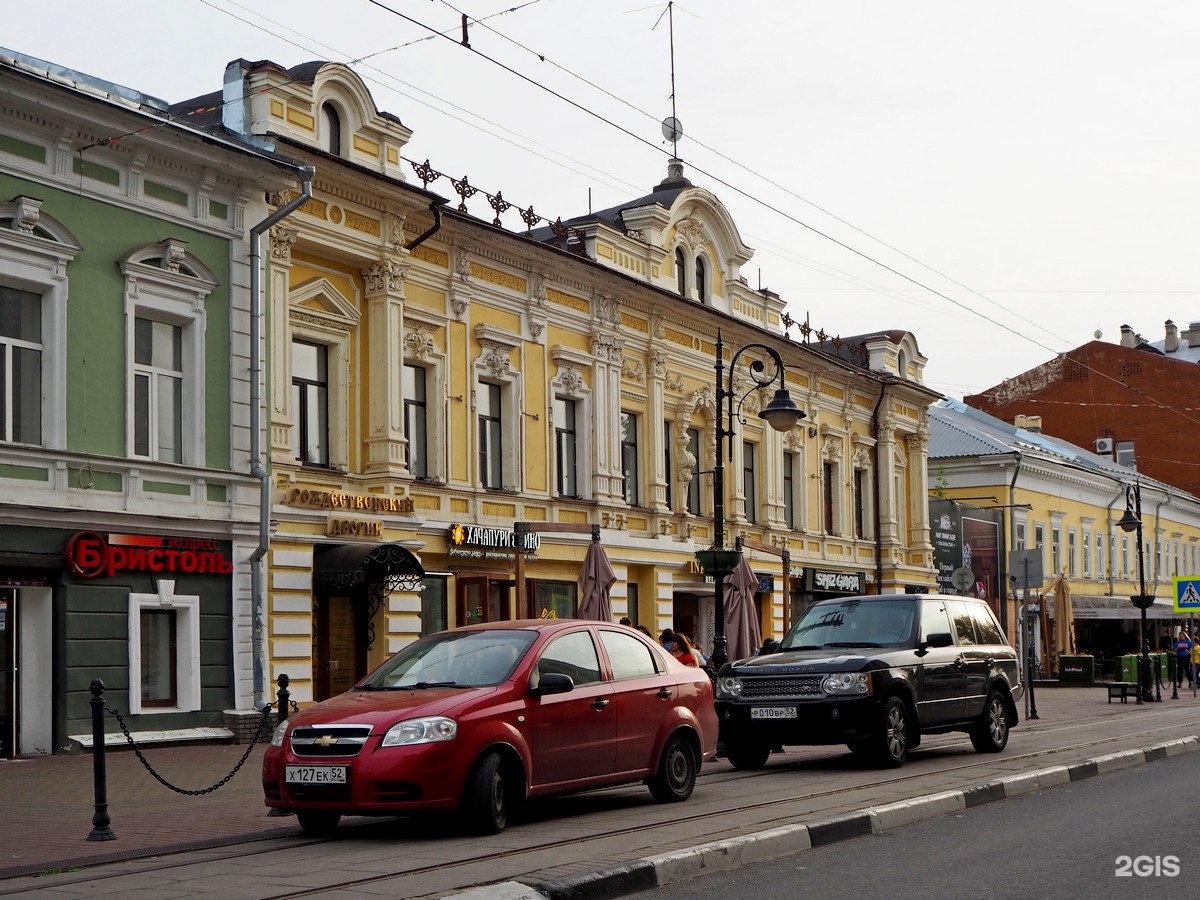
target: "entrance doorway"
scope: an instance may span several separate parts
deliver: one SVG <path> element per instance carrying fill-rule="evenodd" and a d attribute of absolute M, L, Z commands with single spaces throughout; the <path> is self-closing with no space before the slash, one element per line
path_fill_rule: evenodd
<path fill-rule="evenodd" d="M 22 587 L 0 587 L 0 758 L 50 754 L 52 750 L 52 706 L 47 700 L 47 686 L 52 683 L 51 657 L 52 591 L 48 586 L 26 586 Z"/>
<path fill-rule="evenodd" d="M 460 626 L 488 622 L 508 621 L 513 618 L 512 610 L 515 591 L 515 582 L 510 575 L 460 575 L 456 576 L 456 624 Z"/>
<path fill-rule="evenodd" d="M 315 700 L 322 700 L 345 692 L 366 674 L 367 664 L 366 642 L 367 624 L 366 620 L 367 606 L 365 599 L 346 594 L 317 595 L 314 599 L 313 657 L 316 663 L 315 680 Z"/>

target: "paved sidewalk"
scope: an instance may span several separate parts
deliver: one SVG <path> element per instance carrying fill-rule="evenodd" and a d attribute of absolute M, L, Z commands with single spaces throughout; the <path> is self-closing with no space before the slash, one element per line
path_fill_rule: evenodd
<path fill-rule="evenodd" d="M 93 772 L 91 755 L 0 761 L 0 878 L 154 855 L 172 850 L 218 846 L 300 833 L 293 817 L 269 817 L 262 801 L 260 779 L 261 743 L 227 784 L 215 792 L 199 796 L 178 795 L 155 781 L 130 750 L 118 750 L 107 753 L 109 810 L 116 841 L 88 842 L 93 810 Z M 145 755 L 167 780 L 190 790 L 205 788 L 226 776 L 237 764 L 247 748 L 236 745 L 207 745 L 180 747 L 149 747 Z M 1035 691 L 1040 721 L 1022 722 L 1019 729 L 1032 731 L 1070 721 L 1093 721 L 1126 715 L 1137 708 L 1131 698 L 1128 704 L 1107 701 L 1103 688 L 1040 687 Z M 1172 702 L 1169 687 L 1160 706 L 1200 708 L 1190 689 Z M 797 749 L 788 755 L 812 754 L 812 749 Z M 723 759 L 705 767 L 728 768 Z M 1036 769 L 1041 763 L 1031 763 L 1025 768 Z"/>

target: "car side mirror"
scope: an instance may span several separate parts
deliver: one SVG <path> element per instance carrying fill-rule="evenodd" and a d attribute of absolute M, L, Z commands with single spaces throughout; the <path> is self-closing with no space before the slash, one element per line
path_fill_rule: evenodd
<path fill-rule="evenodd" d="M 925 640 L 920 643 L 919 650 L 923 652 L 929 648 L 941 648 L 953 646 L 954 642 L 953 635 L 949 632 L 928 633 Z"/>
<path fill-rule="evenodd" d="M 542 696 L 569 692 L 573 690 L 574 684 L 570 676 L 560 673 L 542 673 L 536 684 L 531 684 L 530 694 L 534 696 Z"/>

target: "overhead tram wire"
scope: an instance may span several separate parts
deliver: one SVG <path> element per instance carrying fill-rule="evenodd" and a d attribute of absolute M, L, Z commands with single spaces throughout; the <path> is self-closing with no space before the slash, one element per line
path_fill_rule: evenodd
<path fill-rule="evenodd" d="M 749 174 L 796 199 L 815 210 L 944 279 L 1002 311 L 1023 321 L 1065 344 L 1070 341 L 1035 321 L 964 284 L 933 266 L 914 257 L 903 250 L 872 234 L 747 165 L 698 139 L 693 135 L 688 135 L 691 142 Z M 645 117 L 657 122 L 657 117 L 583 76 L 562 65 L 480 20 L 472 20 L 487 30 L 553 67 Z M 467 15 L 447 0 L 439 0 L 442 4 L 462 15 Z M 672 71 L 672 115 L 674 118 L 674 77 Z M 641 9 L 659 8 L 655 6 Z"/>
<path fill-rule="evenodd" d="M 463 125 L 478 130 L 514 147 L 583 177 L 595 177 L 614 188 L 640 190 L 638 186 L 595 168 L 584 162 L 517 133 L 502 125 L 399 78 L 372 65 L 362 66 L 380 77 L 362 75 L 364 79 Z M 275 26 L 311 42 L 311 46 L 300 43 L 214 4 L 209 0 L 199 1 L 217 11 L 279 40 L 308 54 L 321 55 L 318 48 L 343 59 L 351 56 L 339 49 L 260 14 L 251 8 L 226 0 L 231 5 L 258 17 Z M 351 59 L 345 65 L 354 66 L 375 56 L 437 37 L 440 31 L 426 37 L 369 54 L 359 59 Z M 404 91 L 394 85 L 400 85 L 442 102 L 478 122 L 468 120 Z M 562 158 L 556 159 L 479 125 L 478 121 L 519 138 Z M 590 170 L 586 172 L 566 164 L 563 159 Z M 387 84 L 379 78 L 387 79 L 395 84 Z"/>
<path fill-rule="evenodd" d="M 1059 352 L 1038 340 L 1022 333 L 968 306 L 882 262 L 809 224 L 694 164 L 688 163 L 697 171 L 741 196 L 839 246 L 851 253 L 886 270 L 919 288 L 938 297 L 967 312 L 990 323 L 1015 336 L 1023 339 L 1057 356 Z M 472 47 L 463 44 L 428 25 L 389 7 L 377 0 L 368 0 L 368 2 L 431 33 L 431 37 L 442 37 L 459 46 L 463 46 L 485 60 L 551 95 L 584 113 L 614 128 L 659 153 L 665 152 L 658 146 L 594 111 L 525 75 L 505 64 Z M 1153 403 L 1176 412 L 1190 421 L 1200 424 L 1200 419 L 1196 419 L 1107 374 L 1084 364 L 1080 365 L 1100 376 L 1123 386 L 1145 397 Z M 261 27 L 224 10 L 219 10 L 251 26 L 266 31 Z M 418 98 L 410 97 L 413 101 L 447 115 L 443 110 L 439 110 Z M 312 50 L 285 38 L 280 39 L 307 52 Z M 456 108 L 483 121 L 488 121 L 451 103 Z M 402 84 L 408 84 L 386 73 L 379 73 Z M 514 143 L 498 135 L 493 135 L 508 143 Z M 423 93 L 430 93 L 410 85 Z M 541 158 L 548 159 L 543 155 L 534 153 Z M 562 165 L 557 160 L 547 160 Z M 402 96 L 409 96 L 400 91 Z M 463 120 L 450 116 L 458 121 Z M 462 122 L 470 126 L 470 122 Z M 207 0 L 201 0 L 209 5 Z"/>
<path fill-rule="evenodd" d="M 1012 327 L 937 290 L 808 223 L 699 166 L 688 162 L 693 169 L 748 200 L 817 235 L 824 239 L 969 313 L 1056 356 L 1062 353 L 1031 336 L 1017 331 Z M 368 3 L 446 39 L 585 114 L 606 124 L 658 153 L 667 153 L 662 148 L 616 122 L 526 75 L 470 45 L 443 35 L 431 26 L 388 6 L 380 0 L 367 0 Z M 1082 367 L 1100 376 L 1130 389 L 1199 425 L 1200 419 L 1194 418 L 1109 375 L 1080 362 Z"/>

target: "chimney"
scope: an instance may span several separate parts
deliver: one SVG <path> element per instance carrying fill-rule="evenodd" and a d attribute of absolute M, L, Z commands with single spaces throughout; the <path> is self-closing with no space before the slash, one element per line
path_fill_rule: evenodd
<path fill-rule="evenodd" d="M 1165 324 L 1164 352 L 1168 354 L 1175 353 L 1179 347 L 1179 337 L 1178 328 L 1172 320 L 1168 319 Z"/>
<path fill-rule="evenodd" d="M 1037 415 L 1029 415 L 1017 414 L 1014 419 L 1014 426 L 1020 428 L 1032 433 L 1042 433 L 1042 417 Z"/>
<path fill-rule="evenodd" d="M 1182 336 L 1190 348 L 1200 347 L 1200 322 L 1194 322 L 1189 323 L 1187 331 L 1183 332 Z"/>
<path fill-rule="evenodd" d="M 1120 329 L 1121 335 L 1120 346 L 1132 348 L 1136 346 L 1136 336 L 1131 327 L 1124 323 Z"/>

